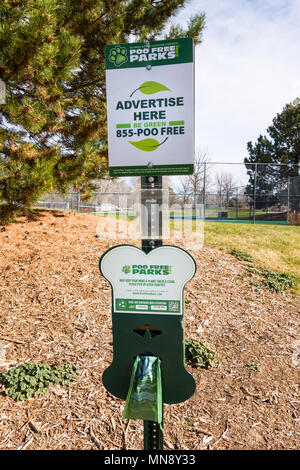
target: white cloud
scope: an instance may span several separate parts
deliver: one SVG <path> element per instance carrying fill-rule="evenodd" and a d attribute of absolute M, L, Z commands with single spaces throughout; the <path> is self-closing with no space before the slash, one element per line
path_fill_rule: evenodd
<path fill-rule="evenodd" d="M 242 162 L 247 153 L 246 143 L 250 140 L 256 140 L 259 134 L 265 134 L 275 115 L 281 111 L 285 104 L 294 100 L 300 93 L 300 48 L 299 35 L 300 13 L 300 0 L 192 0 L 189 6 L 179 16 L 181 22 L 185 22 L 190 15 L 200 10 L 207 13 L 207 26 L 204 32 L 204 41 L 196 50 L 196 139 L 199 146 L 208 150 L 212 161 L 224 161 Z"/>

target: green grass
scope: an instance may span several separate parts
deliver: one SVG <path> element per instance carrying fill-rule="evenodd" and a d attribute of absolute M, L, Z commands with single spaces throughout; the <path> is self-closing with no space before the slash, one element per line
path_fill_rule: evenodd
<path fill-rule="evenodd" d="M 252 219 L 253 215 L 253 212 L 250 213 L 249 209 L 240 208 L 237 210 L 234 208 L 215 208 L 205 207 L 205 218 L 211 218 L 218 219 L 218 212 L 227 212 L 227 217 L 235 219 L 236 218 L 248 219 Z M 182 217 L 182 210 L 176 208 L 170 212 L 176 217 Z M 263 210 L 256 210 L 256 216 L 265 215 L 267 213 Z M 191 215 L 195 215 L 195 210 L 190 208 L 189 213 Z"/>
<path fill-rule="evenodd" d="M 233 249 L 232 249 L 230 253 L 235 256 L 238 260 L 243 261 L 250 262 L 250 263 L 254 262 L 254 259 L 250 254 L 243 251 L 239 249 L 235 248 Z"/>
<path fill-rule="evenodd" d="M 134 220 L 135 217 L 134 214 L 132 214 L 125 212 L 115 213 L 117 212 L 93 212 L 92 214 L 99 217 L 104 217 L 116 219 L 122 219 L 127 220 L 129 221 Z"/>
<path fill-rule="evenodd" d="M 249 209 L 246 209 L 240 208 L 237 210 L 234 208 L 217 208 L 219 209 L 206 207 L 205 212 L 206 219 L 207 218 L 218 218 L 218 212 L 224 212 L 224 211 L 228 213 L 227 216 L 229 218 L 234 218 L 232 219 L 238 218 L 251 219 L 253 216 L 253 212 L 250 213 Z M 266 213 L 266 212 L 262 210 L 256 210 L 256 216 L 263 215 L 267 214 Z"/>
<path fill-rule="evenodd" d="M 251 272 L 251 268 L 255 274 L 261 274 L 263 269 L 268 270 L 273 272 L 277 271 L 277 276 L 281 276 L 280 281 L 284 281 L 286 288 L 292 287 L 292 283 L 291 276 L 294 280 L 295 286 L 300 285 L 300 226 L 280 225 L 247 224 L 207 221 L 203 222 L 185 221 L 185 228 L 189 234 L 193 234 L 195 228 L 201 231 L 201 224 L 204 223 L 204 243 L 209 246 L 223 250 L 235 255 L 242 262 L 253 263 L 253 267 L 244 270 Z M 264 284 L 270 288 L 274 287 L 273 291 L 278 291 L 278 284 L 276 285 L 278 278 L 274 280 L 271 274 L 267 275 L 266 272 L 262 275 L 266 278 Z M 170 220 L 170 230 L 182 230 L 182 220 Z"/>
<path fill-rule="evenodd" d="M 264 277 L 263 283 L 270 291 L 279 293 L 287 289 L 293 288 L 295 286 L 295 282 L 293 278 L 290 274 L 286 273 L 281 273 L 274 271 L 266 269 L 262 269 L 262 273 Z"/>
<path fill-rule="evenodd" d="M 287 274 L 294 277 L 298 284 L 300 279 L 300 227 L 294 226 L 260 225 L 232 224 L 216 222 L 205 222 L 204 227 L 205 232 L 204 237 L 204 241 L 206 245 L 216 248 L 223 249 L 230 253 L 234 251 L 247 254 L 254 260 L 255 267 Z"/>

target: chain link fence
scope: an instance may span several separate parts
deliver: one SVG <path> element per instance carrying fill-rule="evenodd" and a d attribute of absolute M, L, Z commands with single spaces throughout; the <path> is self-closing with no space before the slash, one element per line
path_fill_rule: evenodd
<path fill-rule="evenodd" d="M 182 208 L 187 207 L 195 208 L 199 205 L 203 206 L 205 220 L 215 221 L 245 223 L 291 224 L 300 225 L 300 167 L 296 165 L 247 164 L 245 165 L 203 162 L 196 166 L 197 173 L 182 177 L 166 178 L 165 185 L 168 189 L 168 203 L 170 207 Z M 80 213 L 91 213 L 97 215 L 106 215 L 117 212 L 120 216 L 135 217 L 134 209 L 136 196 L 133 188 L 128 186 L 128 192 L 124 192 L 124 179 L 121 192 L 108 191 L 95 191 L 88 200 L 83 192 L 71 192 L 65 197 L 55 193 L 46 195 L 35 207 L 48 209 L 67 210 Z M 135 178 L 132 184 L 138 186 L 140 178 Z"/>

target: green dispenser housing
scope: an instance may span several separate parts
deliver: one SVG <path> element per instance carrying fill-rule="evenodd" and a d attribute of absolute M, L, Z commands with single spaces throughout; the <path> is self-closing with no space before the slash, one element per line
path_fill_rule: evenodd
<path fill-rule="evenodd" d="M 195 262 L 191 255 L 181 248 L 166 245 L 153 249 L 150 253 L 146 254 L 139 248 L 129 245 L 119 245 L 105 252 L 100 260 L 100 271 L 110 283 L 112 288 L 112 322 L 113 344 L 113 360 L 111 365 L 104 371 L 102 379 L 105 387 L 112 395 L 125 400 L 129 389 L 131 374 L 135 358 L 139 355 L 147 354 L 159 357 L 161 364 L 162 388 L 162 403 L 173 404 L 185 401 L 194 394 L 196 386 L 194 378 L 185 368 L 184 340 L 184 286 L 194 276 L 196 268 Z"/>

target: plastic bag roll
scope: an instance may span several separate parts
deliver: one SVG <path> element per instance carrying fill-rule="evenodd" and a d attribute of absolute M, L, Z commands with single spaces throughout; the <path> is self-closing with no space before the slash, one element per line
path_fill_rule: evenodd
<path fill-rule="evenodd" d="M 142 354 L 136 357 L 133 367 L 128 393 L 122 418 L 125 419 L 138 419 L 154 421 L 160 424 L 162 423 L 162 388 L 160 360 L 157 356 L 147 355 Z"/>

